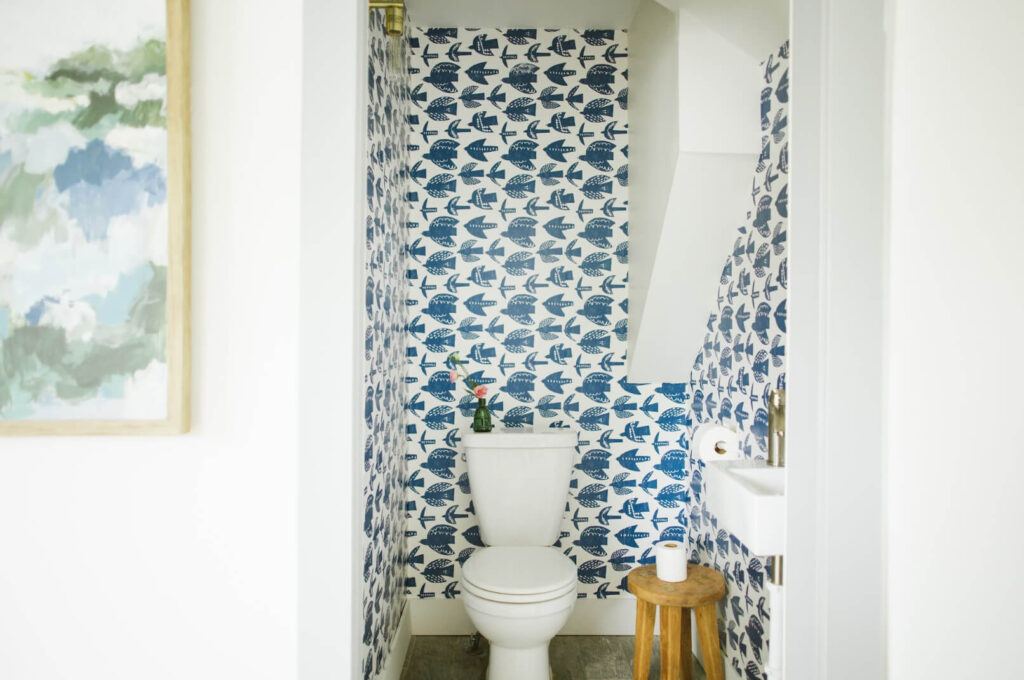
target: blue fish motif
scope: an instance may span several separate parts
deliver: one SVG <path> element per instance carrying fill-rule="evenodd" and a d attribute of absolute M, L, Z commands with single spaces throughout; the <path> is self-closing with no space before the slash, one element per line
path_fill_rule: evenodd
<path fill-rule="evenodd" d="M 573 541 L 573 544 L 581 548 L 590 554 L 595 556 L 602 557 L 607 554 L 605 547 L 608 542 L 607 536 L 609 532 L 607 528 L 596 526 L 591 526 L 583 530 L 578 539 Z"/>
<path fill-rule="evenodd" d="M 537 220 L 527 217 L 518 217 L 513 219 L 506 230 L 500 234 L 507 238 L 521 247 L 526 248 L 534 248 L 534 243 L 532 239 L 536 232 L 535 227 Z"/>
<path fill-rule="evenodd" d="M 621 549 L 613 552 L 608 561 L 616 571 L 623 571 L 630 570 L 635 563 L 636 559 L 635 556 L 629 555 L 627 549 Z"/>
<path fill-rule="evenodd" d="M 536 93 L 536 89 L 534 85 L 537 81 L 536 71 L 539 70 L 537 66 L 531 63 L 519 64 L 511 69 L 508 76 L 502 79 L 502 82 L 510 85 L 517 90 L 527 94 L 532 94 Z"/>
<path fill-rule="evenodd" d="M 634 497 L 625 501 L 620 511 L 625 515 L 633 519 L 643 519 L 646 513 L 649 512 L 649 507 L 648 503 L 639 501 L 638 499 Z M 635 480 L 633 485 L 635 486 Z"/>
<path fill-rule="evenodd" d="M 529 402 L 533 401 L 534 382 L 536 378 L 535 374 L 525 371 L 517 371 L 508 377 L 507 381 L 503 389 L 503 393 L 521 402 Z"/>
<path fill-rule="evenodd" d="M 654 465 L 654 468 L 660 471 L 667 476 L 673 479 L 682 481 L 688 476 L 688 467 L 687 469 L 688 458 L 687 454 L 682 450 L 674 449 L 667 452 L 662 458 L 660 462 Z"/>
<path fill-rule="evenodd" d="M 628 547 L 639 548 L 637 541 L 649 537 L 649 532 L 640 531 L 638 525 L 634 524 L 623 529 L 616 533 L 615 536 L 619 543 Z"/>
<path fill-rule="evenodd" d="M 474 190 L 471 196 L 470 203 L 476 207 L 488 211 L 496 200 L 496 193 L 489 192 L 482 188 Z"/>
<path fill-rule="evenodd" d="M 679 431 L 684 427 L 688 427 L 692 424 L 690 420 L 686 415 L 685 409 L 681 408 L 671 408 L 663 412 L 656 421 L 661 429 L 667 431 Z"/>
<path fill-rule="evenodd" d="M 580 565 L 577 569 L 577 578 L 581 583 L 592 584 L 598 583 L 598 580 L 605 578 L 607 566 L 600 560 L 590 560 Z"/>
<path fill-rule="evenodd" d="M 449 62 L 442 62 L 435 65 L 431 70 L 430 75 L 423 78 L 424 81 L 432 85 L 443 92 L 452 93 L 456 92 L 456 88 L 454 84 L 458 79 L 459 65 Z"/>
<path fill-rule="evenodd" d="M 518 406 L 509 410 L 502 419 L 502 423 L 509 428 L 515 428 L 533 425 L 533 412 L 529 407 L 523 406 Z"/>
<path fill-rule="evenodd" d="M 566 288 L 573 278 L 573 272 L 562 265 L 558 265 L 552 269 L 547 280 L 551 282 L 554 285 L 562 288 Z"/>
<path fill-rule="evenodd" d="M 479 216 L 467 222 L 464 226 L 469 233 L 478 238 L 485 239 L 487 238 L 486 231 L 494 228 L 498 225 L 493 222 L 486 222 L 484 216 Z"/>
<path fill-rule="evenodd" d="M 492 283 L 496 279 L 497 273 L 493 270 L 487 269 L 485 265 L 480 265 L 473 268 L 469 277 L 470 281 L 482 287 L 491 287 Z"/>
<path fill-rule="evenodd" d="M 511 145 L 506 153 L 501 156 L 501 158 L 524 170 L 534 170 L 535 168 L 533 161 L 536 157 L 536 153 L 537 143 L 529 140 L 518 140 Z"/>
<path fill-rule="evenodd" d="M 466 108 L 476 108 L 480 106 L 484 98 L 484 93 L 476 91 L 478 90 L 477 85 L 472 85 L 463 89 L 462 93 L 459 95 L 459 99 Z"/>

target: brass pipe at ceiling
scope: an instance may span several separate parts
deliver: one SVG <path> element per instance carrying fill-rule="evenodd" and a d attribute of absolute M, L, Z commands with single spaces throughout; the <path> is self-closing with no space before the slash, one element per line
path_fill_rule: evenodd
<path fill-rule="evenodd" d="M 404 3 L 396 0 L 369 0 L 369 10 L 382 9 L 386 11 L 385 20 L 385 24 L 386 34 L 390 36 L 402 36 L 404 29 L 404 16 L 405 10 Z"/>

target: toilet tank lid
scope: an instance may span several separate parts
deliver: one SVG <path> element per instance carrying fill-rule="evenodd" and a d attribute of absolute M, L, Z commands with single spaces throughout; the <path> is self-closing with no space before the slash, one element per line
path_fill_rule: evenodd
<path fill-rule="evenodd" d="M 464 443 L 467 447 L 494 448 L 544 448 L 575 447 L 577 443 L 577 434 L 574 430 L 554 428 L 543 429 L 523 428 L 516 429 L 496 428 L 490 432 L 481 433 L 470 431 L 463 432 L 462 437 Z"/>

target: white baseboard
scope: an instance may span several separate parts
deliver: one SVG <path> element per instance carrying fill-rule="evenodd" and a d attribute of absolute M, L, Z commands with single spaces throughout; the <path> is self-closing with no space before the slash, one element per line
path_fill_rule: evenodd
<path fill-rule="evenodd" d="M 626 594 L 606 599 L 586 598 L 578 599 L 569 621 L 560 634 L 565 635 L 633 635 L 635 630 L 635 598 Z M 467 635 L 475 632 L 475 628 L 470 620 L 460 599 L 410 599 L 408 609 L 412 609 L 412 634 L 417 635 Z"/>
<path fill-rule="evenodd" d="M 406 604 L 401 619 L 387 659 L 383 668 L 377 676 L 377 680 L 400 680 L 401 675 L 412 636 L 412 616 L 411 612 L 413 601 L 409 600 Z"/>

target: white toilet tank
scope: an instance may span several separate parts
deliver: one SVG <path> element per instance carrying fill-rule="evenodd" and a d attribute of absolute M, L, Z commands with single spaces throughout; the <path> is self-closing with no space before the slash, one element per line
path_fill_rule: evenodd
<path fill-rule="evenodd" d="M 550 546 L 558 539 L 561 522 L 566 506 L 571 472 L 577 445 L 577 434 L 568 430 L 497 429 L 488 433 L 467 432 L 463 434 L 471 493 L 482 540 L 489 546 Z"/>

